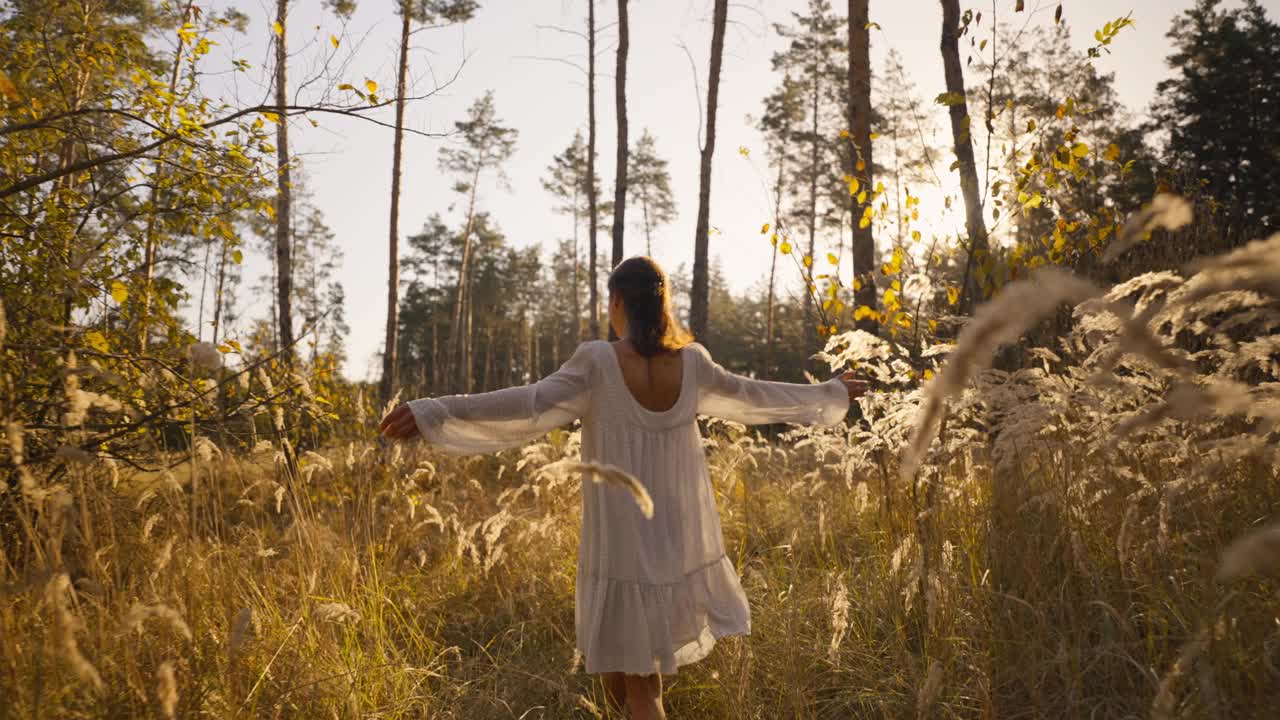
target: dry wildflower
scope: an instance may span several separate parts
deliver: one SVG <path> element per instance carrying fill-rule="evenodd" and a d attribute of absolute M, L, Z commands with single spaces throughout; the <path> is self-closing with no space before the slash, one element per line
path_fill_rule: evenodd
<path fill-rule="evenodd" d="M 67 596 L 70 591 L 70 580 L 67 574 L 59 573 L 50 580 L 45 591 L 45 600 L 52 607 L 54 621 L 53 625 L 57 647 L 75 674 L 81 681 L 90 685 L 95 691 L 103 690 L 103 682 L 96 668 L 84 657 L 79 648 L 75 633 L 83 624 L 70 610 Z"/>
<path fill-rule="evenodd" d="M 212 343 L 206 342 L 196 342 L 187 347 L 187 356 L 194 369 L 216 370 L 222 366 L 222 355 Z"/>
<path fill-rule="evenodd" d="M 1200 299 L 1219 292 L 1249 290 L 1280 298 L 1280 232 L 1265 240 L 1257 240 L 1226 254 L 1192 263 L 1188 269 L 1197 273 L 1188 283 L 1189 292 L 1185 302 L 1195 302 Z"/>
<path fill-rule="evenodd" d="M 139 633 L 143 632 L 145 621 L 150 618 L 156 618 L 168 623 L 172 629 L 189 641 L 194 638 L 188 625 L 178 611 L 164 604 L 144 605 L 136 602 L 128 612 L 124 620 L 126 632 L 130 631 Z"/>
<path fill-rule="evenodd" d="M 1244 577 L 1259 576 L 1280 577 L 1280 521 L 1250 532 L 1235 540 L 1222 552 L 1216 577 L 1219 581 L 1228 582 Z"/>
<path fill-rule="evenodd" d="M 7 328 L 6 318 L 3 303 L 0 303 L 0 350 L 3 349 Z"/>
<path fill-rule="evenodd" d="M 580 463 L 572 463 L 568 469 L 572 472 L 581 472 L 589 475 L 592 481 L 598 483 L 608 483 L 625 489 L 630 492 L 642 514 L 647 518 L 652 518 L 654 511 L 653 501 L 647 490 L 638 478 L 615 466 L 598 463 Z"/>
<path fill-rule="evenodd" d="M 846 588 L 843 580 L 838 578 L 836 582 L 836 589 L 831 601 L 831 613 L 832 635 L 828 651 L 829 660 L 833 663 L 838 663 L 838 650 L 848 630 L 848 615 L 850 607 Z"/>
<path fill-rule="evenodd" d="M 1152 706 L 1152 717 L 1157 720 L 1171 719 L 1175 717 L 1176 703 L 1175 691 L 1177 681 L 1189 671 L 1198 657 L 1208 649 L 1210 638 L 1209 629 L 1203 626 L 1195 636 L 1183 645 L 1177 658 L 1167 674 L 1161 679 Z"/>
<path fill-rule="evenodd" d="M 93 403 L 93 396 L 80 388 L 76 356 L 74 352 L 69 352 L 66 362 L 64 385 L 64 391 L 67 401 L 67 407 L 62 419 L 65 427 L 79 427 L 84 423 L 88 411 Z"/>
<path fill-rule="evenodd" d="M 172 553 L 175 541 L 175 537 L 170 537 L 161 548 L 153 564 L 153 570 L 150 576 L 153 583 L 165 569 L 172 558 Z"/>
<path fill-rule="evenodd" d="M 604 716 L 601 710 L 595 703 L 585 696 L 577 693 L 576 698 L 578 705 L 589 713 L 598 720 L 602 719 Z"/>
<path fill-rule="evenodd" d="M 917 717 L 922 719 L 928 717 L 928 712 L 935 702 L 942 687 L 943 675 L 943 668 L 939 660 L 932 660 L 925 681 L 918 691 L 917 706 Z"/>
<path fill-rule="evenodd" d="M 989 365 L 996 351 L 1001 345 L 1015 341 L 1032 326 L 1065 302 L 1079 303 L 1102 294 L 1101 289 L 1088 281 L 1056 268 L 1041 267 L 1028 279 L 1010 284 L 995 298 L 979 307 L 972 318 L 959 333 L 955 349 L 937 377 L 927 386 L 925 399 L 919 411 L 912 436 L 900 468 L 900 477 L 907 481 L 913 477 L 929 445 L 936 435 L 944 413 L 946 400 L 962 392 L 973 374 Z"/>
<path fill-rule="evenodd" d="M 25 434 L 22 425 L 17 422 L 8 422 L 6 425 L 6 435 L 12 464 L 16 466 L 23 464 L 25 460 L 24 453 L 24 442 Z"/>
<path fill-rule="evenodd" d="M 157 697 L 163 715 L 171 720 L 175 717 L 178 701 L 178 695 L 176 679 L 172 661 L 164 661 L 157 669 L 156 673 L 157 689 L 156 687 Z"/>
<path fill-rule="evenodd" d="M 314 617 L 321 622 L 329 622 L 337 624 L 356 623 L 361 620 L 361 615 L 347 604 L 338 602 L 317 604 L 313 612 Z"/>
<path fill-rule="evenodd" d="M 215 456 L 221 458 L 222 454 L 220 449 L 208 438 L 203 436 L 198 436 L 193 445 L 194 452 L 197 458 L 200 462 L 207 463 L 211 462 Z"/>
<path fill-rule="evenodd" d="M 1131 216 L 1102 256 L 1102 262 L 1107 263 L 1112 261 L 1137 244 L 1152 230 L 1159 228 L 1176 230 L 1190 223 L 1193 218 L 1192 206 L 1188 201 L 1181 197 L 1167 193 L 1158 193 L 1151 203 Z"/>

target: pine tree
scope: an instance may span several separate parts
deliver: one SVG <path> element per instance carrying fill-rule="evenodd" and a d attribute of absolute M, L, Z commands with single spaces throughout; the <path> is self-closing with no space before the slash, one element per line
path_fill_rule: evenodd
<path fill-rule="evenodd" d="M 814 283 L 812 265 L 819 229 L 839 225 L 841 215 L 847 213 L 847 201 L 838 204 L 830 202 L 832 185 L 844 186 L 834 168 L 840 165 L 835 138 L 847 122 L 847 109 L 844 100 L 847 83 L 847 62 L 844 42 L 839 31 L 842 20 L 833 15 L 829 0 L 808 0 L 808 14 L 793 13 L 794 27 L 774 26 L 781 36 L 789 40 L 787 48 L 773 56 L 773 69 L 790 77 L 801 89 L 804 117 L 791 126 L 791 136 L 786 145 L 789 149 L 790 186 L 800 189 L 787 215 L 788 227 L 801 229 L 807 236 L 806 268 L 804 278 L 803 315 L 807 319 L 803 346 L 810 352 L 817 349 L 816 331 L 817 319 L 813 304 Z"/>
<path fill-rule="evenodd" d="M 629 161 L 631 165 L 628 171 L 628 193 L 631 199 L 639 204 L 645 239 L 646 255 L 652 255 L 652 233 L 657 229 L 675 220 L 677 214 L 676 205 L 670 186 L 671 180 L 667 161 L 657 154 L 656 140 L 646 128 L 630 154 Z"/>
<path fill-rule="evenodd" d="M 571 276 L 573 292 L 571 298 L 571 306 L 578 321 L 572 324 L 574 336 L 580 339 L 585 338 L 585 330 L 582 325 L 581 270 L 579 247 L 579 228 L 583 219 L 587 219 L 591 210 L 588 198 L 589 190 L 587 176 L 587 152 L 581 132 L 577 130 L 569 147 L 553 158 L 552 163 L 547 169 L 548 175 L 542 179 L 542 186 L 559 201 L 557 212 L 570 215 L 573 223 Z"/>
<path fill-rule="evenodd" d="M 454 122 L 460 141 L 460 147 L 445 147 L 440 152 L 440 168 L 458 177 L 454 190 L 467 198 L 466 224 L 462 234 L 462 257 L 454 305 L 449 348 L 449 362 L 453 371 L 453 387 L 463 392 L 469 392 L 473 382 L 472 350 L 474 342 L 471 332 L 474 315 L 471 303 L 471 285 L 473 274 L 473 234 L 476 216 L 476 200 L 480 181 L 484 171 L 495 171 L 500 181 L 506 182 L 502 166 L 513 154 L 518 133 L 515 129 L 501 125 L 497 117 L 492 92 L 487 92 L 470 107 L 467 120 Z"/>
<path fill-rule="evenodd" d="M 1245 0 L 1242 7 L 1223 10 L 1221 0 L 1198 0 L 1195 6 L 1176 18 L 1167 34 L 1175 48 L 1166 60 L 1175 76 L 1157 84 L 1157 99 L 1152 110 L 1154 128 L 1168 133 L 1164 161 L 1185 175 L 1188 183 L 1206 182 L 1204 191 L 1221 202 L 1237 204 L 1249 227 L 1244 237 L 1265 235 L 1280 229 L 1280 100 L 1280 27 L 1257 0 Z"/>
<path fill-rule="evenodd" d="M 383 372 L 380 387 L 381 402 L 389 402 L 396 385 L 398 320 L 396 316 L 399 304 L 399 209 L 404 118 L 409 68 L 408 52 L 412 23 L 430 24 L 442 21 L 449 23 L 461 22 L 471 18 L 478 4 L 473 0 L 398 0 L 397 9 L 401 19 L 401 28 L 396 89 L 389 227 L 389 266 L 387 290 L 387 318 L 385 331 Z M 350 15 L 349 0 L 337 0 L 341 4 L 337 11 L 342 15 Z"/>

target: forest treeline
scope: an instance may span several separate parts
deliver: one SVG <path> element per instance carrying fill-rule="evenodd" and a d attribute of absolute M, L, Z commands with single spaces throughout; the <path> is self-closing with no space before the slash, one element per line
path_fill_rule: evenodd
<path fill-rule="evenodd" d="M 246 446 L 267 435 L 291 447 L 319 445 L 396 397 L 487 390 L 537 379 L 558 367 L 580 340 L 605 336 L 603 278 L 624 255 L 644 253 L 680 214 L 697 217 L 688 260 L 671 269 L 679 313 L 727 367 L 765 377 L 800 381 L 828 339 L 854 327 L 891 341 L 917 361 L 1004 284 L 1048 263 L 1108 282 L 1240 245 L 1280 227 L 1274 198 L 1280 194 L 1280 27 L 1256 0 L 1228 9 L 1216 0 L 1199 0 L 1168 28 L 1171 70 L 1149 108 L 1136 108 L 1092 62 L 1125 39 L 1129 16 L 1072 34 L 1069 7 L 1033 16 L 1021 1 L 997 3 L 997 17 L 944 0 L 936 32 L 945 78 L 909 78 L 896 51 L 873 67 L 869 47 L 883 36 L 867 0 L 814 0 L 772 28 L 784 41 L 755 118 L 765 146 L 716 149 L 716 109 L 726 27 L 736 10 L 724 0 L 711 1 L 697 197 L 676 197 L 659 138 L 627 125 L 628 3 L 583 2 L 580 37 L 587 57 L 582 126 L 564 128 L 565 147 L 547 156 L 543 183 L 559 241 L 517 249 L 476 197 L 507 182 L 503 169 L 522 140 L 493 93 L 481 93 L 438 151 L 438 167 L 455 185 L 420 229 L 399 224 L 404 137 L 429 134 L 405 125 L 406 105 L 431 102 L 432 89 L 412 88 L 411 49 L 424 29 L 469 21 L 482 6 L 473 0 L 403 0 L 396 5 L 400 28 L 394 88 L 342 74 L 355 49 L 343 32 L 320 31 L 298 51 L 286 42 L 312 30 L 292 27 L 288 0 L 278 0 L 264 24 L 237 9 L 186 1 L 11 0 L 0 6 L 0 290 L 4 420 L 25 441 L 4 460 L 10 485 L 38 486 L 31 467 L 53 460 L 52 471 L 90 455 L 146 468 L 155 449 L 189 449 L 199 435 Z M 342 378 L 348 314 L 338 274 L 342 246 L 309 196 L 306 168 L 290 145 L 290 132 L 336 116 L 384 125 L 393 164 L 388 196 L 386 339 L 378 388 Z M 711 176 L 744 154 L 770 188 L 759 238 L 716 236 Z M 1127 219 L 1164 193 L 1191 200 L 1197 222 L 1132 249 L 1117 263 L 1098 262 Z M 741 242 L 771 243 L 772 260 L 746 292 L 735 292 L 714 256 Z M 273 49 L 265 67 L 213 53 L 219 37 L 265 34 Z M 211 76 L 260 73 L 272 92 L 258 103 L 224 97 Z M 963 225 L 946 234 L 921 215 L 921 198 L 931 193 L 964 215 Z M 598 147 L 600 102 L 612 104 L 618 145 Z M 247 279 L 241 269 L 250 252 L 267 257 L 267 275 Z M 335 28 L 345 28 L 354 3 L 326 1 Z M 617 160 L 613 179 L 599 178 L 597 158 L 612 150 Z M 904 370 L 912 383 L 925 375 L 922 361 Z M 269 313 L 245 314 L 251 297 Z M 933 97 L 919 87 L 946 87 Z"/>

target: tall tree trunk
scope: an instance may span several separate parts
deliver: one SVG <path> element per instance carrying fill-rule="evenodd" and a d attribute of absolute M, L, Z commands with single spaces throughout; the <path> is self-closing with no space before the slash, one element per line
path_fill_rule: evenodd
<path fill-rule="evenodd" d="M 874 187 L 871 130 L 871 77 L 869 48 L 870 40 L 868 9 L 869 0 L 849 0 L 848 37 L 849 56 L 848 71 L 848 119 L 852 141 L 857 151 L 852 157 L 862 160 L 864 171 L 859 175 L 855 159 L 853 172 L 870 195 Z M 855 278 L 855 305 L 877 309 L 877 299 L 874 270 L 876 261 L 875 245 L 872 227 L 869 222 L 862 228 L 861 217 L 854 212 L 851 216 L 852 256 Z M 871 317 L 865 317 L 856 324 L 859 329 L 875 334 L 879 324 Z"/>
<path fill-rule="evenodd" d="M 614 209 L 612 229 L 612 267 L 616 267 L 623 259 L 628 160 L 629 148 L 628 144 L 626 104 L 626 68 L 629 49 L 628 0 L 618 0 L 618 28 L 619 35 L 616 59 L 615 86 L 617 141 L 614 198 Z M 610 338 L 615 337 L 611 326 Z"/>
<path fill-rule="evenodd" d="M 579 257 L 579 196 L 580 188 L 575 187 L 573 200 L 574 206 L 573 214 L 574 222 L 573 245 L 573 312 L 574 316 L 573 327 L 573 336 L 576 342 L 580 342 L 584 339 L 581 308 L 581 271 Z"/>
<path fill-rule="evenodd" d="M 145 234 L 142 303 L 139 319 L 139 345 L 144 354 L 149 346 L 148 318 L 151 307 L 157 248 L 157 244 L 154 232 L 158 212 L 151 212 L 148 216 Z M 168 88 L 171 96 L 176 93 L 176 85 L 179 79 L 185 38 L 180 33 L 171 68 Z M 159 180 L 161 173 L 161 161 L 163 146 L 157 150 L 156 182 L 152 184 L 149 195 L 152 209 L 157 208 Z M 184 8 L 182 16 L 184 24 L 190 21 L 194 0 L 188 0 Z"/>
<path fill-rule="evenodd" d="M 649 206 L 647 193 L 642 193 L 641 200 L 643 225 L 645 232 L 646 255 L 652 257 L 651 234 L 651 226 L 649 218 Z"/>
<path fill-rule="evenodd" d="M 380 387 L 380 402 L 385 405 L 391 398 L 397 383 L 398 361 L 398 294 L 399 272 L 398 241 L 398 219 L 401 183 L 401 164 L 408 61 L 408 47 L 410 36 L 411 15 L 409 0 L 402 0 L 400 10 L 402 22 L 396 93 L 389 228 L 389 248 L 387 298 L 387 313 L 383 362 L 383 372 Z"/>
<path fill-rule="evenodd" d="M 810 185 L 808 224 L 808 246 L 807 255 L 812 259 L 816 248 L 816 227 L 817 223 L 818 177 L 821 172 L 819 163 L 822 138 L 819 133 L 819 104 L 821 87 L 820 70 L 815 61 L 812 71 L 813 79 L 811 105 L 812 127 L 810 169 L 809 167 Z M 804 339 L 806 356 L 816 350 L 816 339 L 813 294 L 812 262 L 806 268 L 804 274 L 805 286 L 804 290 L 803 319 L 805 330 Z"/>
<path fill-rule="evenodd" d="M 221 242 L 215 293 L 215 304 L 212 325 L 212 334 L 211 341 L 214 345 L 218 344 L 221 325 L 228 257 L 228 240 L 224 237 Z"/>
<path fill-rule="evenodd" d="M 988 251 L 988 237 L 982 212 L 974 154 L 969 129 L 969 119 L 962 67 L 958 47 L 958 28 L 960 13 L 958 0 L 941 0 L 943 19 L 940 47 L 943 60 L 947 93 L 960 99 L 949 106 L 950 121 L 961 178 L 961 189 L 965 205 L 967 233 L 969 237 L 969 251 L 966 263 L 965 282 L 962 291 L 961 312 L 968 312 L 981 296 L 981 290 L 975 280 L 973 267 L 984 260 Z"/>
<path fill-rule="evenodd" d="M 705 144 L 701 150 L 700 167 L 699 202 L 695 230 L 695 252 L 690 299 L 690 323 L 693 334 L 698 337 L 705 336 L 708 330 L 709 280 L 709 219 L 712 157 L 714 153 L 719 86 L 727 13 L 727 0 L 715 0 L 713 14 L 713 28 L 709 69 Z"/>
<path fill-rule="evenodd" d="M 288 126 L 286 110 L 288 104 L 286 75 L 287 59 L 287 0 L 277 0 L 276 20 L 280 28 L 276 41 L 275 99 L 277 107 L 277 162 L 278 168 L 276 214 L 276 254 L 279 349 L 284 355 L 286 362 L 292 363 L 294 338 L 291 317 L 292 306 L 291 219 L 292 202 L 288 142 Z"/>
<path fill-rule="evenodd" d="M 587 183 L 589 226 L 589 250 L 590 254 L 589 267 L 590 331 L 592 340 L 601 338 L 600 327 L 597 273 L 598 190 L 595 171 L 596 145 L 595 78 L 595 0 L 588 0 L 588 125 Z"/>
<path fill-rule="evenodd" d="M 772 249 L 767 301 L 765 379 L 772 379 L 775 359 L 776 313 L 775 295 L 776 289 L 775 279 L 778 253 L 777 240 L 771 240 Z M 774 239 L 782 232 L 781 217 L 785 177 L 785 164 L 786 154 L 785 145 L 779 150 L 778 163 L 778 172 L 775 189 Z M 789 127 L 784 127 L 781 136 L 785 139 L 789 134 Z"/>
<path fill-rule="evenodd" d="M 478 165 L 470 188 L 467 217 L 463 238 L 463 253 L 457 281 L 453 318 L 448 349 L 449 357 L 447 368 L 454 389 L 462 386 L 468 373 L 464 362 L 467 346 L 465 331 L 463 327 L 464 305 L 468 296 L 468 291 L 472 250 L 472 238 L 479 171 Z"/>

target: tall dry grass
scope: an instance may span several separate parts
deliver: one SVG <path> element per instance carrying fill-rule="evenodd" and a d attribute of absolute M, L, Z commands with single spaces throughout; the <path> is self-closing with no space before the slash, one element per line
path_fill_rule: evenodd
<path fill-rule="evenodd" d="M 1107 290 L 1055 275 L 1014 304 L 996 299 L 952 346 L 932 349 L 940 370 L 935 386 L 868 395 L 858 422 L 836 430 L 793 430 L 771 441 L 730 423 L 711 422 L 706 443 L 727 541 L 753 608 L 753 635 L 727 641 L 666 685 L 672 718 L 1081 717 L 1265 718 L 1280 706 L 1276 438 L 1280 409 L 1275 239 L 1176 272 L 1144 276 Z M 5 491 L 0 593 L 0 717 L 198 717 L 581 718 L 609 716 L 604 690 L 573 651 L 573 590 L 580 482 L 608 470 L 579 466 L 577 433 L 559 431 L 515 453 L 463 459 L 359 440 L 299 455 L 269 439 L 240 455 L 200 442 L 162 471 L 133 471 L 81 452 L 58 459 L 59 472 L 23 464 L 24 427 L 9 420 L 5 456 L 14 471 Z M 1071 334 L 1029 351 L 1033 364 L 1012 372 L 987 367 L 996 345 L 1015 340 L 1060 299 L 1082 301 Z M 847 335 L 833 340 L 827 357 L 890 378 L 902 360 L 891 345 Z M 69 391 L 67 413 L 109 411 Z"/>

